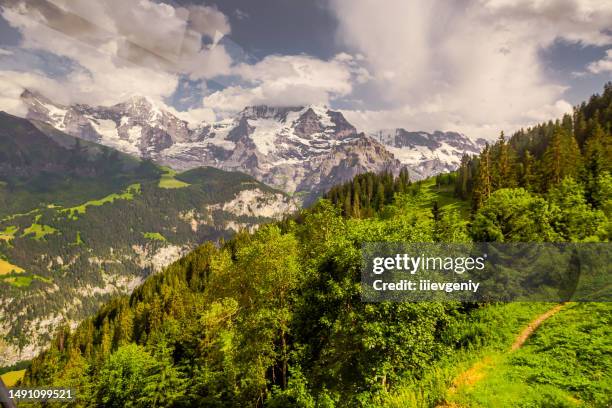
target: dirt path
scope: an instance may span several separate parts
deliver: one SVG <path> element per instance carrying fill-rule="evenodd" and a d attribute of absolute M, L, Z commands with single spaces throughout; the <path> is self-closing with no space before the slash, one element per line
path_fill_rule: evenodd
<path fill-rule="evenodd" d="M 546 320 L 561 310 L 567 303 L 561 303 L 541 315 L 529 324 L 517 338 L 511 347 L 511 351 L 519 349 L 534 331 Z"/>
<path fill-rule="evenodd" d="M 449 395 L 455 394 L 460 387 L 473 385 L 482 379 L 485 375 L 485 371 L 493 367 L 495 362 L 489 357 L 485 357 L 457 376 L 448 390 Z M 512 352 L 522 347 L 525 342 L 543 322 L 561 310 L 567 303 L 562 303 L 550 309 L 532 321 L 527 326 L 516 338 L 509 351 Z M 458 408 L 459 404 L 451 403 L 438 404 L 436 408 Z"/>

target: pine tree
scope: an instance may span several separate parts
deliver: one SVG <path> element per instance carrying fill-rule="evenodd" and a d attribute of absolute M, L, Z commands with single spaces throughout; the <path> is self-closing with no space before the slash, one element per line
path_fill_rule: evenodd
<path fill-rule="evenodd" d="M 357 218 L 361 218 L 360 200 L 359 185 L 358 183 L 353 194 L 353 206 L 351 214 L 352 217 Z"/>
<path fill-rule="evenodd" d="M 526 150 L 524 156 L 521 169 L 522 170 L 521 175 L 520 185 L 528 191 L 533 191 L 534 187 L 537 182 L 537 175 L 535 172 L 535 160 L 533 156 L 529 150 Z"/>
<path fill-rule="evenodd" d="M 582 178 L 585 185 L 585 190 L 587 201 L 592 205 L 597 208 L 601 205 L 603 197 L 601 197 L 601 176 L 605 170 L 608 164 L 606 158 L 606 150 L 604 144 L 605 135 L 602 127 L 598 125 L 593 128 L 592 135 L 588 140 L 585 146 L 585 164 Z"/>
<path fill-rule="evenodd" d="M 350 216 L 352 213 L 351 197 L 350 193 L 347 193 L 345 196 L 344 201 L 343 214 L 346 216 Z"/>
<path fill-rule="evenodd" d="M 380 180 L 375 190 L 376 192 L 374 203 L 375 210 L 379 210 L 384 206 L 385 202 L 385 191 L 384 184 Z"/>
<path fill-rule="evenodd" d="M 468 193 L 468 186 L 470 175 L 470 160 L 469 156 L 464 154 L 462 157 L 460 166 L 457 172 L 457 176 L 455 186 L 455 195 L 463 200 L 467 199 Z"/>
<path fill-rule="evenodd" d="M 491 168 L 491 158 L 490 147 L 487 145 L 483 151 L 480 160 L 478 168 L 478 174 L 476 187 L 474 193 L 474 209 L 479 209 L 490 196 L 493 190 Z"/>
<path fill-rule="evenodd" d="M 580 147 L 584 146 L 585 141 L 587 137 L 587 123 L 584 117 L 583 109 L 576 109 L 574 115 L 574 134 Z M 582 106 L 584 107 L 584 103 Z"/>
<path fill-rule="evenodd" d="M 563 160 L 562 156 L 561 135 L 561 130 L 554 133 L 549 145 L 544 155 L 544 162 L 543 160 L 546 187 L 560 182 L 562 175 L 562 164 Z"/>
<path fill-rule="evenodd" d="M 514 166 L 514 152 L 512 148 L 505 138 L 504 132 L 502 131 L 496 145 L 496 153 L 494 163 L 495 163 L 494 170 L 495 177 L 494 178 L 494 189 L 496 189 L 516 186 L 516 178 Z"/>
<path fill-rule="evenodd" d="M 432 208 L 432 218 L 434 222 L 438 222 L 441 218 L 441 211 L 438 204 L 438 200 L 434 201 Z"/>
<path fill-rule="evenodd" d="M 564 177 L 576 175 L 580 167 L 581 157 L 579 148 L 575 138 L 561 127 L 557 127 L 554 132 L 543 158 L 544 190 L 548 190 L 551 186 L 559 183 Z"/>

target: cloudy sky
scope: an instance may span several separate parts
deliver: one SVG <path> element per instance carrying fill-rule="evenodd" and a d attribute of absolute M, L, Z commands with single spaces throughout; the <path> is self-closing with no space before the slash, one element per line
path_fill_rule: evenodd
<path fill-rule="evenodd" d="M 134 95 L 147 95 L 190 121 L 221 119 L 253 104 L 286 105 L 324 104 L 340 110 L 361 130 L 401 127 L 411 130 L 457 130 L 473 137 L 495 138 L 501 129 L 510 132 L 520 127 L 557 117 L 602 88 L 604 83 L 612 79 L 612 1 L 592 0 L 458 0 L 454 1 L 364 0 L 223 0 L 213 1 L 95 0 L 0 0 L 0 109 L 16 114 L 25 113 L 18 96 L 24 88 L 35 90 L 60 103 L 114 104 Z"/>

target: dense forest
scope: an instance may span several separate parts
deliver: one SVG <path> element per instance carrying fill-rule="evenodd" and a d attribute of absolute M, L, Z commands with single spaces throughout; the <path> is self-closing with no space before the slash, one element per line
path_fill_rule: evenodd
<path fill-rule="evenodd" d="M 494 191 L 506 188 L 519 188 L 529 193 L 545 194 L 562 182 L 571 183 L 565 187 L 571 190 L 574 186 L 583 190 L 588 204 L 595 208 L 602 208 L 609 192 L 609 174 L 612 168 L 612 83 L 606 83 L 603 95 L 595 95 L 574 109 L 573 115 L 566 114 L 562 119 L 541 124 L 529 129 L 518 131 L 508 139 L 501 133 L 497 142 L 485 148 L 479 157 L 464 157 L 456 178 L 456 194 L 463 199 L 471 198 L 475 210 L 481 207 L 490 197 Z"/>
<path fill-rule="evenodd" d="M 444 400 L 444 392 L 430 378 L 438 362 L 493 342 L 511 318 L 511 313 L 498 315 L 489 329 L 481 329 L 483 316 L 496 310 L 497 305 L 449 303 L 362 303 L 360 293 L 361 243 L 371 241 L 440 242 L 489 241 L 519 242 L 558 241 L 608 241 L 611 229 L 612 191 L 611 158 L 612 84 L 607 84 L 604 93 L 577 107 L 572 116 L 521 131 L 486 148 L 479 157 L 465 157 L 458 173 L 423 182 L 410 183 L 405 172 L 399 176 L 366 174 L 330 191 L 323 200 L 293 219 L 263 227 L 254 233 L 243 232 L 218 247 L 209 242 L 148 280 L 130 296 L 116 297 L 72 332 L 67 326 L 59 330 L 50 349 L 33 360 L 24 380 L 24 385 L 59 385 L 77 388 L 80 397 L 73 405 L 114 407 L 195 406 L 337 407 L 344 406 L 434 406 Z M 575 368 L 588 363 L 591 367 L 574 380 L 580 387 L 556 381 L 554 374 L 540 379 L 547 387 L 536 393 L 554 406 L 571 406 L 557 401 L 552 389 L 558 387 L 591 406 L 610 406 L 610 360 L 600 348 L 600 359 L 590 359 L 591 351 L 572 355 Z M 599 330 L 599 336 L 610 336 L 600 324 L 584 330 Z M 411 393 L 397 391 L 418 383 Z M 598 313 L 610 313 L 609 307 L 604 305 Z M 515 307 L 540 307 L 530 304 Z"/>
<path fill-rule="evenodd" d="M 119 293 L 128 293 L 148 276 L 203 242 L 229 238 L 240 227 L 247 228 L 277 219 L 270 211 L 264 214 L 257 210 L 267 204 L 290 203 L 291 198 L 243 173 L 228 172 L 213 168 L 196 168 L 179 174 L 145 160 L 139 160 L 107 147 L 72 137 L 43 124 L 0 112 L 0 327 L 3 333 L 0 343 L 0 367 L 34 356 L 33 347 L 45 348 L 54 332 L 47 327 L 59 321 L 74 323 L 95 313 L 103 303 Z M 241 208 L 224 205 L 249 192 L 253 198 Z"/>
<path fill-rule="evenodd" d="M 94 313 L 104 301 L 121 289 L 122 283 L 143 278 L 154 271 L 154 265 L 143 263 L 144 256 L 135 253 L 135 247 L 152 257 L 166 248 L 194 248 L 202 242 L 229 238 L 233 232 L 227 224 L 254 225 L 271 221 L 271 218 L 234 214 L 220 209 L 210 209 L 216 203 L 228 201 L 245 188 L 257 186 L 267 191 L 268 187 L 241 173 L 230 173 L 211 168 L 187 171 L 178 176 L 190 184 L 182 188 L 166 189 L 158 187 L 158 180 L 135 185 L 133 191 L 115 195 L 116 199 L 103 205 L 78 206 L 66 208 L 42 206 L 31 213 L 0 220 L 0 235 L 6 231 L 12 232 L 7 240 L 0 239 L 0 260 L 7 259 L 25 271 L 0 274 L 1 301 L 5 301 L 0 322 L 10 322 L 5 339 L 25 346 L 32 340 L 33 322 L 46 319 L 61 311 L 65 320 L 79 320 Z M 81 286 L 105 289 L 85 291 Z M 29 231 L 36 231 L 33 226 L 40 226 L 37 234 Z M 121 223 L 108 221 L 122 219 Z"/>
<path fill-rule="evenodd" d="M 370 217 L 380 211 L 384 206 L 393 202 L 396 193 L 404 193 L 410 190 L 411 183 L 407 169 L 402 169 L 398 177 L 394 177 L 391 172 L 384 172 L 380 174 L 369 173 L 358 175 L 348 182 L 330 189 L 323 197 L 341 209 L 343 216 L 357 218 Z"/>

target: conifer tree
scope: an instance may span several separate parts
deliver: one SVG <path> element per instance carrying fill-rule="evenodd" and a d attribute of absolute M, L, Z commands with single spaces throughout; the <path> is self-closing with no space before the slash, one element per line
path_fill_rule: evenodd
<path fill-rule="evenodd" d="M 351 197 L 350 193 L 345 195 L 344 203 L 344 207 L 343 212 L 345 216 L 348 216 L 352 214 Z"/>
<path fill-rule="evenodd" d="M 605 135 L 601 126 L 598 125 L 593 128 L 592 135 L 587 142 L 585 146 L 585 164 L 582 178 L 585 185 L 585 190 L 587 201 L 596 208 L 600 206 L 602 201 L 601 192 L 601 177 L 609 163 L 607 163 L 606 152 L 604 144 Z"/>
<path fill-rule="evenodd" d="M 470 175 L 470 160 L 469 156 L 464 154 L 462 157 L 460 166 L 457 172 L 457 176 L 455 186 L 455 195 L 462 199 L 467 199 L 468 193 L 468 186 Z"/>
<path fill-rule="evenodd" d="M 359 185 L 358 183 L 353 194 L 353 206 L 352 210 L 351 215 L 354 218 L 361 218 L 360 200 Z"/>
<path fill-rule="evenodd" d="M 490 148 L 487 144 L 481 155 L 478 170 L 477 185 L 474 192 L 474 208 L 477 209 L 481 207 L 484 202 L 489 198 L 493 190 L 491 168 L 491 157 Z"/>
<path fill-rule="evenodd" d="M 535 160 L 533 156 L 529 150 L 526 150 L 524 156 L 522 163 L 521 169 L 521 173 L 520 186 L 524 188 L 528 191 L 533 191 L 537 182 L 537 176 L 535 166 Z"/>
<path fill-rule="evenodd" d="M 557 127 L 543 156 L 544 190 L 548 190 L 551 186 L 559 183 L 564 177 L 573 176 L 577 174 L 580 167 L 581 157 L 579 148 L 575 138 L 561 127 Z"/>

